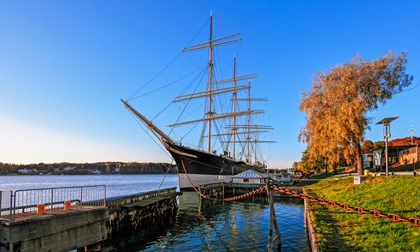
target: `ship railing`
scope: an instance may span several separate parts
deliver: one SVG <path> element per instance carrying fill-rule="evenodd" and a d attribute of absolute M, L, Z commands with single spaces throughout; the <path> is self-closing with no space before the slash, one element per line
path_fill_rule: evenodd
<path fill-rule="evenodd" d="M 8 200 L 3 200 L 1 207 L 1 218 L 12 221 L 16 220 L 16 218 L 29 218 L 35 215 L 48 214 L 52 214 L 68 210 L 75 210 L 95 208 L 102 208 L 106 207 L 106 185 L 95 185 L 93 186 L 59 187 L 53 188 L 47 188 L 31 189 L 11 191 L 7 194 L 3 193 L 3 198 L 5 195 Z M 10 202 L 7 204 L 3 203 Z"/>

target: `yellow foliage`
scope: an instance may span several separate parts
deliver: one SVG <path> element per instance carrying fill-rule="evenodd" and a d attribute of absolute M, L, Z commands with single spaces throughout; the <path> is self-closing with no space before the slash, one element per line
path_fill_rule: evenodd
<path fill-rule="evenodd" d="M 334 165 L 344 158 L 349 163 L 356 158 L 359 174 L 362 170 L 361 148 L 364 138 L 365 131 L 368 127 L 369 121 L 368 112 L 377 108 L 379 103 L 384 103 L 395 94 L 412 84 L 413 77 L 405 73 L 405 66 L 407 61 L 405 52 L 397 54 L 389 53 L 373 61 L 364 60 L 357 54 L 350 63 L 335 66 L 329 71 L 314 74 L 312 89 L 303 93 L 299 109 L 306 114 L 306 124 L 301 130 L 298 140 L 309 144 L 307 149 L 311 160 L 324 160 L 327 164 Z"/>

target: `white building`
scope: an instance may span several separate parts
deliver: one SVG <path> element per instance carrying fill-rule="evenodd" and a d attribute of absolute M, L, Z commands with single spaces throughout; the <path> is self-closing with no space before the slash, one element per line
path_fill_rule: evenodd
<path fill-rule="evenodd" d="M 30 169 L 25 168 L 21 169 L 18 169 L 18 173 L 27 174 L 36 173 L 37 171 L 37 169 Z"/>
<path fill-rule="evenodd" d="M 264 174 L 250 169 L 236 175 L 232 176 L 232 182 L 235 183 L 241 183 L 260 184 L 265 183 L 265 179 L 271 177 L 267 174 Z"/>

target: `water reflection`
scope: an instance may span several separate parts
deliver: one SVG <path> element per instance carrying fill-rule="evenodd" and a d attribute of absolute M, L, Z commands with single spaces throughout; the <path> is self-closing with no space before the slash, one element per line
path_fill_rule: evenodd
<path fill-rule="evenodd" d="M 128 247 L 119 247 L 118 250 L 131 251 L 178 251 L 182 250 L 197 251 L 266 251 L 268 238 L 269 216 L 269 205 L 265 204 L 246 203 L 236 202 L 218 202 L 202 201 L 201 204 L 197 194 L 188 192 L 181 196 L 179 200 L 179 209 L 176 218 L 174 222 L 165 227 L 166 231 L 161 231 L 153 234 L 149 233 L 148 240 L 129 244 Z M 275 203 L 276 214 L 282 239 L 282 251 L 309 251 L 303 224 L 303 207 L 300 200 L 283 200 Z"/>

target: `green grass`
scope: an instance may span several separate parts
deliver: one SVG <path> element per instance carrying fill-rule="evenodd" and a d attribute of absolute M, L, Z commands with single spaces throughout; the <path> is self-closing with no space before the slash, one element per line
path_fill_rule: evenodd
<path fill-rule="evenodd" d="M 315 227 L 319 247 L 321 251 L 420 251 L 420 227 L 415 227 L 405 222 L 394 223 L 384 218 L 375 218 L 370 215 L 361 215 L 351 211 L 345 211 L 340 208 L 335 208 L 314 203 L 310 203 L 311 216 Z M 414 217 L 420 218 L 420 176 L 412 177 L 398 176 L 396 177 L 385 177 L 371 178 L 359 185 L 353 185 L 353 177 L 323 179 L 315 184 L 305 187 L 306 193 L 314 196 L 336 201 L 338 203 L 346 203 L 352 206 L 360 206 L 367 210 L 376 209 L 385 214 L 395 213 L 407 218 Z"/>
<path fill-rule="evenodd" d="M 334 176 L 334 174 L 330 173 L 321 172 L 323 173 L 319 173 L 311 176 L 310 178 L 313 179 L 321 179 L 330 178 Z"/>
<path fill-rule="evenodd" d="M 320 178 L 321 179 L 330 178 L 334 176 L 332 173 L 325 173 L 324 172 L 317 174 L 313 175 L 309 178 L 306 178 L 305 176 L 305 180 L 299 181 L 301 180 L 296 180 L 300 182 L 296 182 L 291 186 L 305 186 L 314 184 L 318 182 Z"/>

